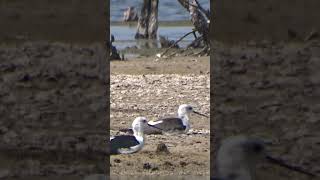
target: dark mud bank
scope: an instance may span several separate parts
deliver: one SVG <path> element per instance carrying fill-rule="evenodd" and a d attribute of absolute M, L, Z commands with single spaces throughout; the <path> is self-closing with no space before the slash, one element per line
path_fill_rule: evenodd
<path fill-rule="evenodd" d="M 66 44 L 52 44 L 36 42 L 34 43 L 26 43 L 14 48 L 0 47 L 0 119 L 0 137 L 1 141 L 0 156 L 4 163 L 0 164 L 0 178 L 26 176 L 64 174 L 77 175 L 81 174 L 103 172 L 105 167 L 103 160 L 105 155 L 106 119 L 106 90 L 104 72 L 105 64 L 104 51 L 101 45 L 79 46 L 74 46 Z"/>

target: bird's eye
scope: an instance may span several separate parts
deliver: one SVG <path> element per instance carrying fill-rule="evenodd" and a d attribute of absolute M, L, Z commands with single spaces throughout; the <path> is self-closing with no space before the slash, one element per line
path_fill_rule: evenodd
<path fill-rule="evenodd" d="M 189 106 L 187 109 L 190 110 L 194 109 L 193 108 Z"/>

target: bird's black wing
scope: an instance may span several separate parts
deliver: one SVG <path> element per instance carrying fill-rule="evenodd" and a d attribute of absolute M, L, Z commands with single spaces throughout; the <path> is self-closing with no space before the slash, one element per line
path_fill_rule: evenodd
<path fill-rule="evenodd" d="M 111 140 L 111 154 L 116 154 L 118 151 L 118 149 L 125 148 L 129 148 L 134 146 L 139 145 L 139 141 L 133 136 L 129 135 L 119 135 L 121 136 L 116 136 L 112 139 Z"/>

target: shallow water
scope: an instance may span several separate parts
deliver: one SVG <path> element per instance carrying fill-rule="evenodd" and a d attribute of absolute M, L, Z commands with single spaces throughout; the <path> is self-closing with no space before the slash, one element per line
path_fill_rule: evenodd
<path fill-rule="evenodd" d="M 135 40 L 134 38 L 136 31 L 136 25 L 130 25 L 126 26 L 120 25 L 111 25 L 111 32 L 115 37 L 116 41 L 113 43 L 117 48 L 118 50 L 122 50 L 127 47 L 148 48 L 157 48 L 161 46 L 158 41 Z M 183 8 L 177 0 L 159 0 L 159 21 L 172 21 L 170 22 L 186 21 L 190 20 L 190 16 L 188 12 Z M 125 9 L 129 6 L 134 6 L 137 10 L 137 12 L 140 12 L 140 8 L 142 5 L 143 0 L 111 0 L 110 5 L 110 17 L 112 22 L 118 21 L 122 20 L 123 13 Z M 173 26 L 162 26 L 160 25 L 158 29 L 158 36 L 161 35 L 167 37 L 171 40 L 177 40 L 188 32 L 192 31 L 193 26 L 179 26 L 181 25 Z M 178 43 L 180 47 L 184 47 L 193 41 L 194 39 L 193 35 L 189 35 Z M 209 9 L 210 5 L 210 0 L 199 0 L 199 2 L 205 9 Z"/>
<path fill-rule="evenodd" d="M 149 41 L 150 46 L 157 47 L 161 47 L 158 45 L 160 45 L 158 41 L 135 40 L 134 38 L 136 31 L 136 26 L 111 26 L 111 34 L 113 34 L 115 38 L 115 42 L 113 43 L 117 48 L 117 49 L 121 50 L 127 47 L 130 47 L 135 46 L 139 48 L 145 48 L 145 44 Z M 158 37 L 159 35 L 167 37 L 171 40 L 177 40 L 181 37 L 187 33 L 192 31 L 192 27 L 190 26 L 160 26 L 158 30 Z M 184 47 L 190 43 L 194 40 L 194 36 L 191 34 L 185 38 L 181 41 L 179 43 L 180 47 Z"/>
<path fill-rule="evenodd" d="M 189 13 L 183 8 L 177 0 L 160 0 L 159 3 L 159 20 L 162 21 L 175 21 L 186 20 L 190 19 Z M 121 21 L 123 16 L 123 11 L 129 6 L 134 6 L 137 10 L 139 12 L 143 1 L 141 0 L 111 0 L 110 3 L 110 15 L 111 21 Z M 210 1 L 208 0 L 199 0 L 199 2 L 205 9 L 209 9 L 210 5 Z"/>

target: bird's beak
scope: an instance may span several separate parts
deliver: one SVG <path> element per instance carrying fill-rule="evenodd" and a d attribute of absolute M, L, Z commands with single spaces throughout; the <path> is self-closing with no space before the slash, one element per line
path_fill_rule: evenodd
<path fill-rule="evenodd" d="M 316 175 L 310 172 L 308 172 L 300 167 L 298 166 L 290 165 L 288 164 L 284 161 L 280 159 L 272 157 L 273 156 L 267 155 L 266 154 L 266 159 L 271 163 L 275 164 L 279 166 L 284 167 L 290 170 L 302 173 L 303 174 L 313 177 L 316 177 Z"/>
<path fill-rule="evenodd" d="M 203 114 L 196 111 L 193 111 L 194 113 L 199 115 L 202 116 L 209 118 L 209 116 Z"/>
<path fill-rule="evenodd" d="M 147 125 L 153 128 L 158 129 L 162 131 L 163 129 L 157 127 L 149 124 Z"/>

